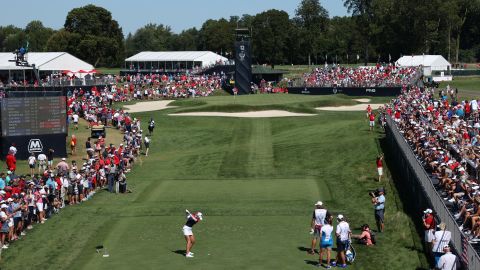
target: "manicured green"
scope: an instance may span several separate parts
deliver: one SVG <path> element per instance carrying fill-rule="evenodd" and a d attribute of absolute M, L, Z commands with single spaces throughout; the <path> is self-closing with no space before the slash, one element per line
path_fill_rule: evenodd
<path fill-rule="evenodd" d="M 454 77 L 453 81 L 449 82 L 443 82 L 440 84 L 440 88 L 444 89 L 449 85 L 454 88 L 458 88 L 459 92 L 459 97 L 463 99 L 469 99 L 474 98 L 478 99 L 480 95 L 480 77 L 476 76 L 464 77 L 460 77 L 456 76 L 458 77 Z"/>
<path fill-rule="evenodd" d="M 264 269 L 314 269 L 318 258 L 307 254 L 306 249 L 310 244 L 309 226 L 314 202 L 321 199 L 332 213 L 346 215 L 355 233 L 359 233 L 359 227 L 366 222 L 375 228 L 373 212 L 368 191 L 384 185 L 387 189 L 386 232 L 378 235 L 378 246 L 367 248 L 356 244 L 357 259 L 350 269 L 414 269 L 427 267 L 418 235 L 412 229 L 412 222 L 404 212 L 393 185 L 388 181 L 380 184 L 375 181 L 376 174 L 375 157 L 381 151 L 378 140 L 382 135 L 381 131 L 369 132 L 364 112 L 316 112 L 317 116 L 278 118 L 246 119 L 219 117 L 170 117 L 169 113 L 204 109 L 210 107 L 227 108 L 231 105 L 254 106 L 258 109 L 276 106 L 292 111 L 311 109 L 321 103 L 325 105 L 356 103 L 345 96 L 314 97 L 291 95 L 257 95 L 259 96 L 215 97 L 178 101 L 172 104 L 179 107 L 162 111 L 135 114 L 142 119 L 154 118 L 157 124 L 149 155 L 139 157 L 134 170 L 128 174 L 130 194 L 110 194 L 102 191 L 85 203 L 62 210 L 61 214 L 50 219 L 43 225 L 38 225 L 22 240 L 11 245 L 10 249 L 3 251 L 1 269 L 137 269 Z M 181 229 L 185 221 L 184 212 L 186 208 L 192 211 L 201 210 L 205 216 L 205 220 L 193 228 L 198 242 L 194 249 L 195 259 L 187 259 L 182 255 L 185 245 Z M 95 252 L 95 246 L 103 243 L 111 257 L 105 258 Z"/>

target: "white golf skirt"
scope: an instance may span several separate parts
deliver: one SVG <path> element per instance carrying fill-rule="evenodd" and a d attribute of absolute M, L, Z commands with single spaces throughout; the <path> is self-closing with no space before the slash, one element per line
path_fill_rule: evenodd
<path fill-rule="evenodd" d="M 193 235 L 192 229 L 193 228 L 185 225 L 182 229 L 184 236 L 188 236 Z"/>

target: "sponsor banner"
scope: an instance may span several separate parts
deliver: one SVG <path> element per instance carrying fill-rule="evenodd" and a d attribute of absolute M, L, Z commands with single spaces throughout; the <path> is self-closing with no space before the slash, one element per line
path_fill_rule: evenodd
<path fill-rule="evenodd" d="M 20 136 L 9 136 L 1 138 L 1 143 L 2 157 L 5 157 L 7 154 L 10 146 L 14 143 L 17 149 L 17 153 L 16 155 L 17 159 L 27 159 L 31 153 L 35 153 L 36 156 L 41 153 L 47 154 L 49 149 L 53 149 L 56 157 L 67 157 L 66 140 L 67 134 L 50 134 L 48 135 L 42 135 Z"/>
<path fill-rule="evenodd" d="M 350 96 L 398 96 L 401 92 L 401 87 L 347 87 L 289 87 L 288 92 L 292 94 L 317 95 L 321 95 L 344 94 Z"/>

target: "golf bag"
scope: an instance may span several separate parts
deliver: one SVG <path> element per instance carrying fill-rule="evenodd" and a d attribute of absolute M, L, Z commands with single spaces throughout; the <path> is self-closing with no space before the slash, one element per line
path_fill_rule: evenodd
<path fill-rule="evenodd" d="M 356 257 L 356 252 L 352 244 L 351 245 L 350 243 L 349 248 L 346 252 L 346 257 L 347 263 L 348 261 L 351 265 L 353 263 Z"/>

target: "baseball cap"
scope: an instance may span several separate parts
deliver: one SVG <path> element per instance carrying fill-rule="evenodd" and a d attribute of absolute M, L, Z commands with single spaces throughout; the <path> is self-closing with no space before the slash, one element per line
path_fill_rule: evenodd
<path fill-rule="evenodd" d="M 323 202 L 321 201 L 317 201 L 315 204 L 315 206 L 322 206 L 323 204 Z"/>
<path fill-rule="evenodd" d="M 67 159 L 65 158 L 60 159 L 63 161 L 64 161 Z"/>
<path fill-rule="evenodd" d="M 200 212 L 199 212 L 195 215 L 201 220 L 203 220 L 203 214 Z"/>
<path fill-rule="evenodd" d="M 11 174 L 13 173 L 9 170 L 8 172 L 7 170 L 7 174 Z"/>
<path fill-rule="evenodd" d="M 1 208 L 7 208 L 9 207 L 5 204 L 2 204 L 0 207 Z"/>
<path fill-rule="evenodd" d="M 9 198 L 8 197 L 7 202 L 13 202 L 13 199 L 11 198 Z"/>
<path fill-rule="evenodd" d="M 445 248 L 449 248 L 451 247 L 447 244 L 446 243 L 443 247 L 445 250 Z"/>
<path fill-rule="evenodd" d="M 344 218 L 345 217 L 341 214 L 340 213 L 337 217 L 337 220 L 343 220 Z"/>
<path fill-rule="evenodd" d="M 429 213 L 433 213 L 433 210 L 429 208 L 424 211 L 425 214 Z"/>
<path fill-rule="evenodd" d="M 379 188 L 378 187 L 377 192 L 383 192 L 384 194 L 385 191 L 383 187 Z"/>

